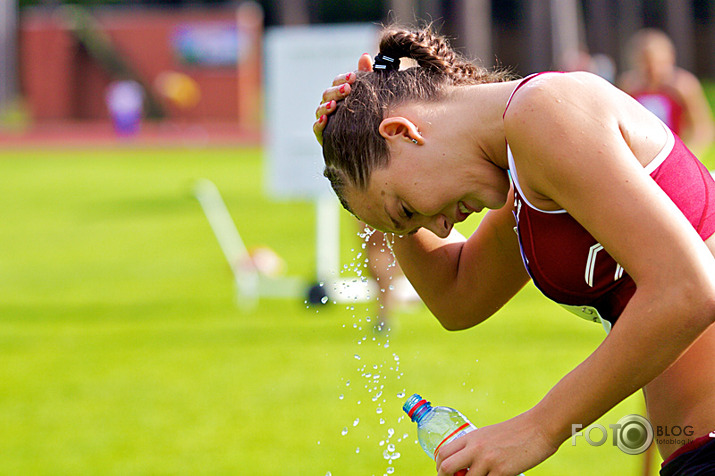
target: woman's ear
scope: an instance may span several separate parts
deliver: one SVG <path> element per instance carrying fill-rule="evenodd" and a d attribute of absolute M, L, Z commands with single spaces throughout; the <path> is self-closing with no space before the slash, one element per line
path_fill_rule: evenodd
<path fill-rule="evenodd" d="M 383 119 L 379 127 L 379 131 L 382 137 L 389 141 L 392 140 L 406 140 L 420 145 L 424 143 L 424 140 L 415 124 L 407 118 L 400 116 L 394 116 Z"/>

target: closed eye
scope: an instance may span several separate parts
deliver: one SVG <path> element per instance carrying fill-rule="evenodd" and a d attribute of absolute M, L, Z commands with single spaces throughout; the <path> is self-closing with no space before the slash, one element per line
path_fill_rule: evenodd
<path fill-rule="evenodd" d="M 406 207 L 403 203 L 402 208 L 402 210 L 404 217 L 408 219 L 408 220 L 412 218 L 413 214 L 413 212 L 412 212 L 406 208 Z"/>

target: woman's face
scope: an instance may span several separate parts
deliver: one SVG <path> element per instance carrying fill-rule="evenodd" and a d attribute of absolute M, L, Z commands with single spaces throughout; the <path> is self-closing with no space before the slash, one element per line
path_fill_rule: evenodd
<path fill-rule="evenodd" d="M 373 171 L 370 176 L 367 188 L 347 187 L 345 197 L 353 213 L 372 227 L 382 231 L 405 235 L 416 231 L 420 228 L 427 228 L 439 237 L 447 237 L 455 223 L 463 221 L 472 213 L 488 208 L 499 208 L 504 205 L 510 184 L 505 171 L 484 160 L 470 159 L 468 148 L 452 144 L 441 144 L 434 139 L 418 146 L 407 140 L 390 145 L 391 157 L 387 166 Z"/>
<path fill-rule="evenodd" d="M 658 84 L 667 82 L 671 77 L 675 64 L 675 57 L 672 49 L 666 41 L 652 40 L 641 50 L 638 59 L 641 68 L 645 73 L 650 81 Z"/>

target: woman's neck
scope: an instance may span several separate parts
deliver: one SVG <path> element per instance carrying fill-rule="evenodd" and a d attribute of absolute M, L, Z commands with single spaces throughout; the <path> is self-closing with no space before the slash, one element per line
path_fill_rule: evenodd
<path fill-rule="evenodd" d="M 508 164 L 503 117 L 507 102 L 518 81 L 492 83 L 456 88 L 446 101 L 449 101 L 450 117 L 457 122 L 454 126 L 461 128 L 465 138 L 473 142 L 473 148 L 483 157 L 498 167 L 507 170 Z"/>

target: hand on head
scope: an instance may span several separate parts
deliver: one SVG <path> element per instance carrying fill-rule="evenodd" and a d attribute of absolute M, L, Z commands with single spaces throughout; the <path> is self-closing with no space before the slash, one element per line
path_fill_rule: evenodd
<path fill-rule="evenodd" d="M 344 98 L 350 93 L 351 89 L 350 85 L 355 82 L 356 76 L 354 72 L 349 72 L 337 76 L 333 81 L 332 86 L 323 91 L 322 102 L 316 111 L 316 120 L 313 126 L 313 130 L 317 140 L 322 146 L 322 133 L 327 123 L 327 116 L 336 110 L 336 102 Z M 372 59 L 370 55 L 366 53 L 360 57 L 358 64 L 358 71 L 363 71 L 368 72 L 372 71 Z"/>

